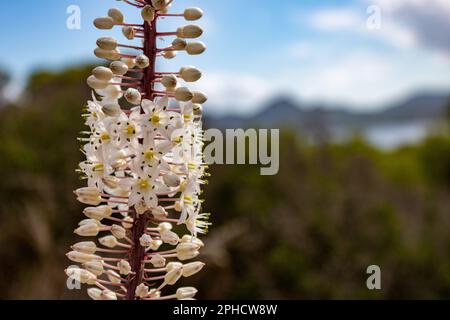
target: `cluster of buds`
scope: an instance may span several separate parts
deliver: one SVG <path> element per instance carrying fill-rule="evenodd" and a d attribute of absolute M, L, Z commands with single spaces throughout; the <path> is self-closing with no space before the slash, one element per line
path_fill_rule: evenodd
<path fill-rule="evenodd" d="M 85 218 L 74 231 L 78 236 L 96 238 L 74 244 L 66 257 L 79 265 L 66 268 L 68 278 L 90 285 L 88 295 L 95 300 L 141 300 L 192 299 L 198 290 L 192 287 L 173 288 L 180 278 L 194 275 L 204 267 L 204 263 L 191 260 L 198 256 L 203 244 L 197 234 L 207 232 L 209 214 L 202 212 L 201 185 L 206 183 L 207 167 L 203 161 L 202 105 L 207 99 L 206 95 L 179 84 L 198 81 L 203 74 L 196 67 L 186 66 L 175 72 L 160 72 L 156 70 L 158 58 L 172 59 L 179 52 L 195 55 L 203 53 L 206 49 L 203 43 L 188 40 L 200 37 L 204 31 L 198 26 L 189 24 L 171 32 L 161 32 L 157 30 L 159 20 L 168 17 L 181 17 L 188 21 L 198 20 L 204 15 L 200 8 L 188 8 L 182 13 L 168 13 L 173 0 L 122 0 L 141 11 L 143 22 L 139 24 L 126 23 L 123 13 L 115 8 L 109 10 L 107 16 L 95 19 L 94 24 L 98 29 L 110 29 L 117 26 L 121 27 L 124 37 L 136 43 L 120 44 L 115 38 L 107 37 L 98 38 L 95 55 L 110 61 L 109 67 L 101 66 L 94 69 L 86 82 L 93 89 L 92 100 L 86 105 L 85 123 L 89 128 L 80 139 L 86 160 L 80 163 L 78 171 L 87 181 L 87 187 L 76 190 L 77 200 L 89 206 L 84 209 Z M 174 38 L 169 47 L 159 45 L 166 37 Z"/>

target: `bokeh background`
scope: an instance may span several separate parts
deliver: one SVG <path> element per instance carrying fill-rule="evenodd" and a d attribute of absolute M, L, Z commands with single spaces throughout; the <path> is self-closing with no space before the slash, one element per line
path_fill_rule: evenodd
<path fill-rule="evenodd" d="M 175 0 L 175 10 L 187 5 L 204 7 L 206 15 L 203 24 L 209 51 L 200 58 L 183 56 L 166 64 L 167 68 L 193 64 L 203 69 L 205 76 L 197 87 L 209 93 L 210 99 L 205 108 L 205 127 L 231 128 L 244 127 L 281 128 L 280 173 L 274 176 L 259 176 L 259 166 L 241 165 L 214 165 L 211 169 L 212 176 L 205 192 L 207 210 L 213 213 L 214 226 L 204 242 L 208 243 L 201 259 L 208 263 L 205 271 L 188 281 L 200 289 L 200 298 L 357 299 L 450 298 L 450 40 L 450 3 L 446 0 L 314 0 L 287 0 L 283 1 L 239 0 Z M 97 37 L 106 34 L 93 28 L 91 21 L 112 6 L 121 7 L 130 21 L 137 21 L 139 14 L 120 2 L 107 0 L 26 0 L 3 4 L 0 15 L 0 299 L 85 299 L 84 291 L 67 291 L 63 269 L 69 264 L 64 255 L 71 243 L 77 241 L 72 229 L 82 217 L 82 206 L 75 201 L 72 190 L 83 185 L 74 170 L 81 158 L 77 136 L 82 129 L 81 110 L 90 93 L 84 81 L 97 61 L 91 54 Z M 369 291 L 366 286 L 366 268 L 374 263 L 382 269 L 382 290 Z M 72 4 L 81 8 L 81 30 L 71 30 L 66 27 L 67 10 Z M 380 28 L 370 28 L 373 16 L 379 12 Z M 167 30 L 181 22 L 167 21 Z"/>

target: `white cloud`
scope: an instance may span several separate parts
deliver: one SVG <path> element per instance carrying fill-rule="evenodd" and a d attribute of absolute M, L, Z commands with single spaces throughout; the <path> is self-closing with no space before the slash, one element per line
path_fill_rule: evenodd
<path fill-rule="evenodd" d="M 308 19 L 310 25 L 315 28 L 321 30 L 327 31 L 346 30 L 356 28 L 360 28 L 364 27 L 365 21 L 363 17 L 354 10 L 349 8 L 341 8 L 339 9 L 327 9 L 318 11 L 313 13 Z"/>

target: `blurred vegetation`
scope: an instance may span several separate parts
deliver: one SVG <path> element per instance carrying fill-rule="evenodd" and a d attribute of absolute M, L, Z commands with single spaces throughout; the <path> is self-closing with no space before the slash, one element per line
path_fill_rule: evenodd
<path fill-rule="evenodd" d="M 258 166 L 215 166 L 211 168 L 212 177 L 205 193 L 207 211 L 213 212 L 214 227 L 208 238 L 203 258 L 208 264 L 205 272 L 188 281 L 200 289 L 200 298 L 427 298 L 450 298 L 450 138 L 445 134 L 430 137 L 418 145 L 405 147 L 392 151 L 381 151 L 357 137 L 348 143 L 337 145 L 327 143 L 311 146 L 287 130 L 282 130 L 280 173 L 275 176 L 260 176 Z M 36 72 L 29 80 L 25 95 L 17 105 L 0 108 L 0 298 L 33 299 L 56 299 L 85 298 L 84 291 L 67 291 L 63 268 L 71 263 L 63 256 L 71 243 L 80 240 L 72 233 L 76 223 L 82 218 L 81 207 L 74 199 L 72 190 L 82 185 L 74 171 L 81 157 L 76 137 L 83 128 L 80 116 L 83 103 L 91 96 L 83 81 L 92 68 L 88 65 L 59 72 Z M 382 268 L 382 291 L 369 291 L 366 287 L 366 267 L 374 263 Z"/>

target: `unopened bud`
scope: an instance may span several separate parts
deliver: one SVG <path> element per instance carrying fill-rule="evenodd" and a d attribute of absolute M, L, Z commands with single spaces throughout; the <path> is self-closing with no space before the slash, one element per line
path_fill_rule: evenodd
<path fill-rule="evenodd" d="M 125 75 L 128 71 L 129 70 L 128 65 L 121 61 L 115 61 L 110 64 L 110 68 L 114 75 Z"/>
<path fill-rule="evenodd" d="M 166 185 L 170 187 L 175 187 L 179 186 L 181 181 L 180 177 L 176 174 L 172 173 L 168 173 L 164 175 L 163 176 L 163 180 Z"/>
<path fill-rule="evenodd" d="M 175 233 L 171 231 L 164 231 L 160 233 L 161 237 L 161 239 L 163 242 L 174 246 L 178 244 L 180 240 L 178 235 Z"/>
<path fill-rule="evenodd" d="M 158 250 L 163 243 L 161 240 L 153 240 L 149 248 L 154 251 Z"/>
<path fill-rule="evenodd" d="M 151 2 L 153 7 L 157 10 L 159 10 L 164 9 L 167 5 L 167 0 L 152 0 Z"/>
<path fill-rule="evenodd" d="M 132 27 L 128 26 L 124 26 L 122 29 L 122 34 L 129 40 L 133 40 L 135 36 L 136 32 L 136 30 Z"/>
<path fill-rule="evenodd" d="M 121 239 L 125 238 L 126 234 L 126 230 L 122 227 L 118 225 L 114 224 L 111 228 L 111 232 L 117 239 Z"/>
<path fill-rule="evenodd" d="M 92 75 L 87 78 L 87 83 L 92 89 L 99 90 L 104 89 L 109 85 L 107 81 L 104 81 L 97 78 L 93 75 Z"/>
<path fill-rule="evenodd" d="M 194 115 L 199 116 L 201 116 L 203 113 L 203 106 L 200 104 L 193 104 L 193 111 Z"/>
<path fill-rule="evenodd" d="M 150 262 L 153 266 L 153 267 L 157 268 L 161 268 L 165 266 L 166 260 L 164 257 L 159 254 L 155 254 L 157 255 L 153 255 L 150 261 Z"/>
<path fill-rule="evenodd" d="M 142 69 L 146 68 L 150 65 L 150 61 L 149 59 L 146 55 L 140 54 L 142 55 L 139 55 L 135 58 L 136 66 Z"/>
<path fill-rule="evenodd" d="M 99 29 L 105 30 L 112 29 L 114 25 L 114 20 L 110 17 L 99 17 L 94 20 L 94 26 Z"/>
<path fill-rule="evenodd" d="M 109 290 L 103 290 L 101 294 L 101 300 L 117 300 L 117 294 Z"/>
<path fill-rule="evenodd" d="M 184 16 L 185 20 L 189 21 L 193 21 L 201 19 L 203 15 L 203 11 L 199 8 L 187 8 L 184 12 Z"/>
<path fill-rule="evenodd" d="M 169 285 L 173 285 L 181 278 L 182 274 L 182 267 L 177 267 L 179 268 L 174 268 L 166 274 L 164 278 L 164 282 Z"/>
<path fill-rule="evenodd" d="M 141 102 L 142 97 L 138 90 L 137 90 L 133 88 L 128 88 L 128 89 L 125 93 L 125 100 L 126 98 L 129 103 L 136 105 L 140 104 Z"/>
<path fill-rule="evenodd" d="M 116 238 L 112 235 L 107 236 L 103 237 L 98 240 L 100 244 L 104 246 L 109 248 L 113 248 L 117 246 L 118 242 Z"/>
<path fill-rule="evenodd" d="M 200 247 L 204 247 L 204 243 L 199 239 L 190 235 L 184 235 L 181 240 L 182 243 L 192 243 Z"/>
<path fill-rule="evenodd" d="M 181 27 L 177 29 L 177 37 L 187 39 L 192 39 L 200 37 L 203 33 L 203 29 L 200 27 L 196 25 L 186 25 L 188 26 Z"/>
<path fill-rule="evenodd" d="M 102 300 L 102 290 L 101 290 L 97 288 L 89 288 L 87 291 L 89 297 L 94 300 Z"/>
<path fill-rule="evenodd" d="M 105 59 L 113 61 L 118 60 L 121 58 L 120 52 L 117 50 L 105 50 L 101 48 L 97 47 L 94 51 L 95 56 L 101 59 Z"/>
<path fill-rule="evenodd" d="M 131 229 L 133 226 L 133 218 L 129 216 L 122 218 L 122 223 L 121 223 L 124 228 L 127 229 Z"/>
<path fill-rule="evenodd" d="M 106 274 L 110 282 L 118 284 L 121 283 L 121 276 L 116 272 L 112 270 L 107 270 Z"/>
<path fill-rule="evenodd" d="M 103 206 L 93 207 L 88 207 L 83 210 L 83 213 L 89 218 L 101 221 L 103 218 L 111 216 L 112 212 L 112 208 L 111 207 L 106 205 L 101 205 Z"/>
<path fill-rule="evenodd" d="M 96 260 L 100 260 L 101 259 L 100 257 L 96 255 L 83 253 L 76 251 L 72 251 L 66 254 L 66 256 L 71 260 L 78 263 L 86 263 L 90 261 Z"/>
<path fill-rule="evenodd" d="M 72 244 L 72 249 L 78 252 L 89 254 L 93 254 L 96 252 L 97 248 L 95 243 L 91 241 L 86 241 L 82 242 L 79 242 L 73 245 Z"/>
<path fill-rule="evenodd" d="M 157 208 L 152 209 L 152 214 L 155 218 L 162 219 L 166 217 L 167 217 L 168 213 L 167 212 L 162 206 L 155 207 Z"/>
<path fill-rule="evenodd" d="M 168 231 L 172 230 L 173 227 L 171 223 L 167 222 L 163 222 L 158 225 L 158 230 L 161 232 Z"/>
<path fill-rule="evenodd" d="M 119 9 L 115 8 L 110 8 L 108 12 L 108 16 L 112 18 L 114 23 L 116 24 L 120 24 L 124 22 L 124 17 L 122 13 Z"/>
<path fill-rule="evenodd" d="M 140 284 L 140 285 L 136 287 L 135 294 L 136 296 L 140 298 L 144 298 L 148 296 L 149 294 L 149 287 L 147 286 L 143 283 Z"/>
<path fill-rule="evenodd" d="M 172 43 L 172 47 L 173 49 L 181 51 L 181 50 L 185 50 L 187 44 L 185 40 L 180 38 L 176 38 Z"/>
<path fill-rule="evenodd" d="M 178 101 L 186 102 L 190 101 L 193 97 L 193 95 L 189 88 L 185 87 L 180 87 L 175 90 L 175 99 Z"/>
<path fill-rule="evenodd" d="M 194 82 L 199 80 L 202 76 L 202 75 L 201 71 L 196 68 L 191 66 L 187 66 L 180 69 L 180 77 L 187 82 Z"/>
<path fill-rule="evenodd" d="M 87 270 L 98 276 L 102 275 L 104 272 L 104 268 L 102 262 L 99 260 L 92 260 L 94 261 L 90 261 L 83 264 L 83 267 Z"/>
<path fill-rule="evenodd" d="M 74 233 L 80 236 L 84 236 L 88 237 L 93 236 L 97 236 L 100 230 L 98 224 L 92 223 L 88 223 L 90 224 L 86 224 L 82 225 L 76 229 L 75 229 Z"/>
<path fill-rule="evenodd" d="M 192 298 L 195 296 L 198 291 L 196 288 L 192 287 L 181 287 L 183 288 L 179 288 L 176 292 L 176 298 L 179 300 L 187 299 Z"/>
<path fill-rule="evenodd" d="M 131 272 L 131 267 L 128 261 L 122 259 L 118 262 L 117 266 L 119 269 L 120 274 L 127 275 Z"/>
<path fill-rule="evenodd" d="M 177 80 L 176 76 L 172 75 L 164 75 L 161 80 L 161 84 L 165 87 L 169 89 L 172 89 L 176 87 L 177 85 Z"/>
<path fill-rule="evenodd" d="M 98 47 L 105 50 L 113 50 L 117 48 L 117 40 L 111 37 L 102 37 L 98 39 L 96 43 L 97 43 Z"/>
<path fill-rule="evenodd" d="M 136 60 L 133 58 L 126 58 L 122 60 L 128 67 L 130 69 L 134 68 L 136 65 Z"/>
<path fill-rule="evenodd" d="M 177 56 L 177 51 L 173 50 L 167 50 L 163 52 L 163 57 L 166 59 L 172 59 Z"/>
<path fill-rule="evenodd" d="M 89 271 L 82 269 L 73 267 L 71 268 L 67 268 L 65 271 L 68 277 L 78 281 L 81 283 L 85 284 L 89 284 L 91 285 L 95 284 L 97 280 L 97 276 Z"/>
<path fill-rule="evenodd" d="M 193 243 L 181 243 L 177 246 L 176 250 L 177 258 L 182 261 L 184 260 L 188 260 L 196 257 L 199 253 L 199 246 Z"/>
<path fill-rule="evenodd" d="M 196 261 L 198 262 L 194 262 L 186 264 L 183 267 L 183 277 L 189 277 L 197 273 L 202 270 L 205 265 L 205 263 Z"/>
<path fill-rule="evenodd" d="M 207 96 L 203 93 L 198 91 L 194 91 L 193 94 L 192 103 L 197 104 L 204 104 L 207 100 Z"/>
<path fill-rule="evenodd" d="M 107 103 L 102 107 L 102 111 L 106 114 L 105 115 L 113 117 L 119 115 L 121 109 L 119 104 L 117 103 Z"/>
<path fill-rule="evenodd" d="M 206 45 L 202 42 L 191 42 L 186 45 L 186 52 L 191 55 L 199 55 L 206 51 Z"/>
<path fill-rule="evenodd" d="M 147 247 L 151 246 L 152 240 L 151 236 L 147 234 L 143 234 L 140 238 L 139 241 L 141 246 L 143 247 Z"/>
<path fill-rule="evenodd" d="M 155 11 L 153 7 L 149 5 L 145 5 L 141 12 L 141 17 L 142 15 L 143 20 L 149 23 L 151 23 L 155 18 Z"/>

